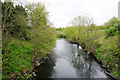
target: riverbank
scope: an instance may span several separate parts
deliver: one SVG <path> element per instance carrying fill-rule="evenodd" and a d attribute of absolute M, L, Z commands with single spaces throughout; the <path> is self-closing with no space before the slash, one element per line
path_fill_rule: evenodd
<path fill-rule="evenodd" d="M 87 54 L 91 54 L 95 56 L 102 64 L 102 66 L 106 68 L 108 72 L 118 78 L 120 78 L 119 66 L 119 62 L 120 50 L 118 46 L 118 23 L 114 24 L 109 26 L 109 27 L 104 26 L 100 26 L 90 25 L 89 27 L 87 26 L 74 26 L 60 29 L 59 34 L 60 32 L 60 30 L 63 34 L 61 35 L 66 36 L 65 39 L 70 40 L 75 43 L 79 43 L 79 45 L 81 45 L 84 50 L 85 51 L 89 53 Z M 113 17 L 111 20 L 114 19 Z M 58 28 L 57 30 L 59 30 Z"/>
<path fill-rule="evenodd" d="M 87 55 L 80 47 L 79 45 L 79 49 L 80 48 L 79 50 L 76 44 L 73 44 L 63 39 L 57 39 L 56 41 L 56 45 L 53 49 L 53 54 L 50 54 L 49 58 L 43 63 L 37 67 L 36 66 L 37 71 L 36 72 L 36 77 L 34 77 L 38 79 L 43 78 L 108 78 L 112 79 L 112 77 L 106 74 L 104 69 L 100 67 L 100 63 L 99 65 L 94 58 L 90 55 Z"/>
<path fill-rule="evenodd" d="M 67 40 L 68 41 L 71 43 L 76 44 L 82 47 L 83 51 L 87 52 L 87 54 L 93 56 L 97 62 L 101 65 L 102 68 L 105 68 L 106 71 L 105 71 L 109 76 L 114 77 L 112 78 L 117 80 L 118 78 L 111 74 L 111 73 L 110 69 L 103 65 L 103 62 L 97 58 L 97 55 L 93 54 L 96 52 L 90 52 L 85 50 L 85 46 L 81 46 L 77 41 Z"/>
<path fill-rule="evenodd" d="M 3 62 L 2 73 L 3 71 L 2 77 L 3 79 L 8 78 L 28 78 L 28 79 L 34 76 L 35 76 L 34 69 L 34 68 L 38 66 L 45 61 L 48 57 L 47 55 L 50 53 L 51 53 L 52 49 L 52 47 L 53 45 L 50 46 L 51 48 L 46 50 L 47 49 L 44 49 L 47 53 L 48 54 L 44 53 L 44 56 L 42 52 L 40 55 L 35 55 L 34 52 L 33 44 L 30 42 L 26 41 L 22 41 L 18 39 L 9 38 L 9 41 L 8 38 L 9 37 L 3 39 L 4 41 L 2 50 L 4 54 L 3 55 Z"/>
<path fill-rule="evenodd" d="M 47 56 L 42 58 L 41 61 L 37 56 L 36 59 L 35 58 L 33 65 L 34 63 L 34 68 L 33 69 L 29 75 L 30 76 L 26 79 L 33 79 L 31 80 L 36 79 L 37 74 L 36 73 L 38 72 L 36 68 L 40 66 L 42 64 L 48 59 L 49 59 L 48 54 Z"/>
<path fill-rule="evenodd" d="M 15 5 L 14 7 L 14 1 L 10 1 L 12 2 L 1 2 L 3 11 L 2 18 L 4 19 L 2 22 L 3 27 L 1 31 L 2 31 L 2 77 L 3 79 L 8 78 L 29 78 L 32 71 L 33 71 L 34 67 L 40 65 L 42 59 L 46 57 L 51 51 L 55 44 L 56 38 L 55 29 L 50 27 L 52 26 L 50 24 L 46 24 L 50 21 L 49 20 L 47 17 L 49 12 L 47 12 L 47 11 L 44 4 L 41 3 L 27 4 L 24 8 L 23 5 Z M 33 74 L 34 76 L 34 73 Z"/>

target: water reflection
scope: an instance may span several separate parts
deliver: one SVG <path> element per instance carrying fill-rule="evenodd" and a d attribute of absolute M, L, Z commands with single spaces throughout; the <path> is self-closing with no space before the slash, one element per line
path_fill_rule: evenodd
<path fill-rule="evenodd" d="M 37 68 L 38 70 L 37 75 L 37 79 L 42 78 L 49 78 L 53 75 L 51 74 L 54 73 L 55 60 L 53 55 L 50 55 L 50 58 L 45 61 L 45 63 L 43 63 L 39 66 Z"/>
<path fill-rule="evenodd" d="M 77 74 L 80 78 L 107 78 L 108 77 L 104 72 L 104 70 L 100 68 L 100 65 L 96 63 L 94 59 L 90 56 L 86 54 L 81 50 L 78 50 L 74 53 L 77 53 L 75 54 L 73 53 L 74 54 L 70 54 L 72 55 L 71 58 L 72 56 L 71 63 L 76 70 Z M 76 57 L 76 54 L 78 54 L 79 54 L 79 56 L 77 55 Z"/>
<path fill-rule="evenodd" d="M 81 47 L 79 45 L 79 49 L 76 44 L 72 44 L 65 40 L 61 39 L 57 39 L 56 43 L 56 47 L 53 50 L 53 54 L 55 55 L 51 55 L 50 59 L 45 62 L 45 63 L 40 65 L 38 69 L 38 73 L 37 74 L 38 78 L 109 78 L 109 77 L 106 73 L 105 75 L 104 69 L 102 69 L 98 63 L 90 56 L 86 54 L 86 53 L 82 51 Z"/>

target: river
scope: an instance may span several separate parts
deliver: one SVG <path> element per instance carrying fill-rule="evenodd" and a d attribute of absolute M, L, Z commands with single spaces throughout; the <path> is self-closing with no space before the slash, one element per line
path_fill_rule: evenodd
<path fill-rule="evenodd" d="M 57 39 L 56 41 L 56 45 L 53 49 L 52 56 L 51 54 L 49 59 L 44 62 L 46 63 L 44 63 L 39 66 L 38 67 L 37 78 L 107 78 L 111 79 L 111 77 L 105 73 L 105 69 L 101 68 L 100 65 L 101 64 L 98 64 L 96 60 L 91 56 L 85 53 L 79 45 L 79 49 L 76 44 L 72 44 L 67 41 L 63 39 Z"/>

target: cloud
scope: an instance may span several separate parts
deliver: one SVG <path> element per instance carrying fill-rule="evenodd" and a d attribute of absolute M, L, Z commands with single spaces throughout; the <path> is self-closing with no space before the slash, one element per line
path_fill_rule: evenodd
<path fill-rule="evenodd" d="M 101 25 L 103 24 L 111 18 L 115 16 L 116 18 L 118 15 L 118 4 L 119 0 L 28 0 L 30 1 L 26 0 L 26 2 L 41 2 L 43 3 L 44 1 L 47 8 L 47 10 L 51 13 L 49 14 L 51 22 L 53 23 L 55 27 L 64 27 L 68 26 L 69 23 L 74 17 L 82 15 L 89 15 L 89 16 L 94 18 L 94 20 L 97 25 Z"/>

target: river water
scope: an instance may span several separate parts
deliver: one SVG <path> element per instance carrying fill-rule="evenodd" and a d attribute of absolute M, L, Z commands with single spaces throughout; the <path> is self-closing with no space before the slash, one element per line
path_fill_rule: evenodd
<path fill-rule="evenodd" d="M 46 62 L 42 64 L 38 67 L 37 78 L 108 78 L 112 79 L 111 78 L 110 76 L 106 74 L 104 69 L 99 66 L 101 65 L 97 63 L 95 59 L 91 56 L 85 53 L 79 45 L 79 49 L 76 44 L 72 44 L 67 41 L 63 39 L 57 39 L 56 42 L 56 46 L 57 47 L 53 48 L 53 53 L 48 60 L 44 61 Z"/>

